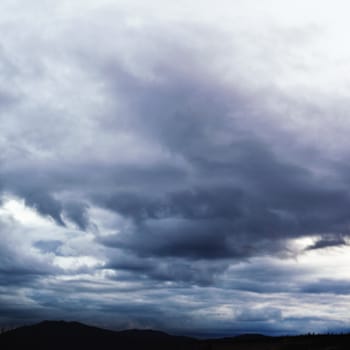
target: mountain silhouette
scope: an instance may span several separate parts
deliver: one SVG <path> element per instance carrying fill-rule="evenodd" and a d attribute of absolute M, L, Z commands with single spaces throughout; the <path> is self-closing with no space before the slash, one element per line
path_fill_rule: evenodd
<path fill-rule="evenodd" d="M 19 328 L 3 333 L 0 337 L 0 350 L 15 349 L 41 349 L 54 350 L 58 349 L 63 350 L 94 349 L 105 350 L 114 349 L 130 350 L 151 349 L 162 349 L 179 350 L 200 349 L 198 340 L 192 338 L 179 336 L 173 336 L 163 332 L 150 330 L 139 330 L 113 331 L 85 325 L 77 322 L 53 321 L 45 321 L 38 324 Z"/>
<path fill-rule="evenodd" d="M 256 334 L 244 334 L 239 336 L 228 338 L 200 340 L 188 337 L 170 335 L 163 332 L 151 330 L 136 330 L 114 331 L 89 326 L 76 322 L 54 321 L 45 321 L 35 325 L 18 328 L 4 333 L 0 335 L 0 350 L 30 350 L 59 350 L 88 350 L 92 349 L 105 350 L 216 350 L 329 350 L 350 350 L 350 335 L 314 335 L 273 337 Z"/>

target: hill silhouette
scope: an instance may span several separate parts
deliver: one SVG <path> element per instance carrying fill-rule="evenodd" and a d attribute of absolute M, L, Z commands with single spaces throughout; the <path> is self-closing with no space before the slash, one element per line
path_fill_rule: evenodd
<path fill-rule="evenodd" d="M 163 332 L 151 330 L 139 330 L 113 331 L 85 325 L 77 322 L 53 321 L 45 321 L 35 325 L 18 328 L 4 333 L 0 335 L 0 350 L 7 350 L 25 349 L 66 350 L 89 349 L 140 350 L 253 350 L 341 350 L 350 349 L 350 335 L 316 335 L 273 337 L 265 336 L 258 334 L 245 334 L 230 338 L 199 340 L 194 338 L 170 335 Z"/>
<path fill-rule="evenodd" d="M 11 349 L 60 349 L 65 350 L 76 349 L 128 349 L 132 350 L 141 349 L 164 349 L 177 350 L 198 349 L 199 342 L 193 338 L 178 336 L 172 336 L 164 332 L 149 330 L 127 330 L 118 332 L 85 325 L 77 322 L 53 321 L 45 321 L 38 324 L 19 328 L 3 333 L 0 337 L 0 350 Z"/>

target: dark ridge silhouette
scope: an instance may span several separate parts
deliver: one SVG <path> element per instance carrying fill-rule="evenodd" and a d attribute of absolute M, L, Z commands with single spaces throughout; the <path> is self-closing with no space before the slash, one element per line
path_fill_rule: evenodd
<path fill-rule="evenodd" d="M 0 350 L 15 349 L 43 349 L 52 350 L 60 349 L 64 350 L 95 349 L 103 350 L 116 349 L 126 350 L 153 349 L 157 350 L 163 349 L 178 350 L 202 349 L 200 342 L 192 338 L 180 336 L 173 336 L 163 332 L 150 330 L 127 330 L 118 332 L 85 325 L 77 322 L 53 321 L 45 321 L 35 325 L 18 328 L 4 333 L 0 335 Z"/>
<path fill-rule="evenodd" d="M 350 350 L 350 334 L 334 335 L 314 335 L 271 337 L 258 334 L 244 334 L 239 336 L 228 338 L 200 340 L 188 337 L 170 335 L 163 332 L 151 330 L 139 330 L 113 331 L 85 325 L 77 322 L 51 321 L 45 321 L 38 324 L 19 328 L 0 334 L 0 350 L 18 350 L 40 349 L 51 350 L 89 349 L 107 350 L 111 349 L 118 350 L 207 350 L 346 350 Z"/>

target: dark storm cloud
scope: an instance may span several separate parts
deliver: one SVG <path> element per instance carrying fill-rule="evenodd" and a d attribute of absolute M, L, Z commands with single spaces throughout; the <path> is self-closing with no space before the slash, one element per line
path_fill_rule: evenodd
<path fill-rule="evenodd" d="M 266 253 L 282 248 L 281 240 L 306 235 L 333 232 L 347 232 L 348 219 L 346 207 L 350 204 L 348 194 L 337 189 L 328 188 L 327 184 L 317 179 L 310 173 L 296 166 L 289 166 L 273 158 L 271 154 L 257 151 L 240 160 L 227 160 L 227 169 L 222 173 L 218 166 L 211 166 L 217 171 L 215 175 L 223 178 L 222 183 L 216 187 L 209 185 L 201 187 L 195 186 L 189 189 L 171 193 L 140 195 L 132 193 L 117 193 L 105 203 L 107 207 L 135 219 L 134 230 L 104 240 L 104 244 L 135 250 L 141 255 L 180 256 L 191 258 L 232 258 L 250 256 L 261 253 Z M 211 178 L 206 172 L 200 171 L 199 180 Z M 232 184 L 225 179 L 226 172 L 232 175 Z M 245 152 L 243 144 L 239 151 Z M 247 162 L 251 163 L 247 170 Z M 237 182 L 243 184 L 238 187 Z"/>
<path fill-rule="evenodd" d="M 37 320 L 41 320 L 44 315 L 39 308 L 28 307 L 24 302 L 22 305 L 4 305 L 0 304 L 0 320 L 5 320 L 3 324 L 7 326 L 19 326 L 24 324 L 31 323 L 35 322 Z M 6 320 L 12 320 L 7 322 Z"/>
<path fill-rule="evenodd" d="M 0 287 L 19 286 L 23 287 L 27 286 L 28 287 L 41 278 L 47 276 L 57 273 L 59 269 L 47 266 L 45 263 L 31 258 L 26 257 L 16 251 L 12 247 L 2 246 L 0 250 L 0 265 L 1 263 L 0 272 Z"/>
<path fill-rule="evenodd" d="M 259 97 L 253 101 L 240 92 L 240 88 L 230 89 L 211 79 L 208 73 L 199 71 L 200 64 L 194 64 L 201 58 L 194 56 L 189 60 L 181 56 L 176 65 L 161 61 L 161 83 L 139 80 L 125 72 L 120 80 L 120 68 L 113 70 L 114 65 L 102 70 L 102 80 L 110 82 L 112 96 L 117 95 L 126 87 L 125 100 L 129 101 L 131 125 L 136 126 L 141 135 L 155 139 L 164 149 L 183 158 L 189 166 L 186 175 L 165 187 L 155 187 L 153 182 L 139 173 L 139 182 L 129 191 L 111 191 L 107 198 L 99 196 L 99 204 L 135 219 L 135 228 L 133 232 L 126 232 L 114 239 L 110 237 L 104 244 L 134 250 L 138 255 L 169 256 L 181 256 L 189 259 L 243 257 L 282 249 L 281 240 L 308 235 L 333 232 L 348 232 L 349 221 L 346 209 L 350 201 L 348 192 L 342 184 L 335 185 L 316 175 L 304 164 L 299 164 L 275 151 L 276 145 L 259 140 L 259 131 L 247 128 L 246 120 L 258 118 L 265 112 Z M 133 180 L 138 174 L 130 167 L 129 176 Z M 182 69 L 187 60 L 192 68 Z M 158 177 L 161 184 L 162 172 L 158 172 Z M 154 165 L 154 175 L 158 165 Z"/>
<path fill-rule="evenodd" d="M 39 164 L 35 168 L 30 164 L 20 170 L 29 174 L 25 179 L 15 170 L 2 173 L 4 188 L 25 198 L 27 204 L 37 209 L 41 214 L 50 216 L 60 225 L 65 225 L 64 217 L 73 221 L 82 229 L 87 229 L 89 223 L 86 201 L 109 209 L 135 221 L 132 229 L 117 236 L 99 239 L 104 245 L 124 249 L 138 256 L 182 258 L 186 260 L 244 258 L 262 254 L 270 254 L 285 250 L 284 242 L 290 238 L 334 232 L 347 234 L 349 221 L 346 209 L 350 203 L 348 191 L 340 184 L 334 185 L 317 176 L 304 164 L 283 156 L 283 152 L 276 152 L 272 130 L 271 143 L 267 143 L 248 122 L 264 116 L 263 96 L 246 96 L 237 83 L 237 88 L 227 87 L 205 70 L 195 52 L 184 51 L 178 62 L 169 62 L 160 52 L 156 62 L 162 69 L 157 72 L 161 81 L 145 80 L 130 73 L 122 63 L 115 59 L 112 64 L 103 61 L 83 62 L 90 70 L 96 70 L 110 98 L 122 96 L 129 113 L 125 118 L 123 127 L 137 135 L 141 139 L 151 140 L 171 157 L 148 164 L 108 165 L 83 157 L 82 161 L 72 164 Z M 119 112 L 113 110 L 99 121 L 99 133 L 120 128 Z M 75 200 L 60 198 L 57 194 L 66 190 L 79 197 Z M 115 153 L 122 150 L 111 150 L 109 156 L 112 161 Z M 160 36 L 156 39 L 162 43 L 165 39 Z M 181 159 L 180 163 L 175 162 L 176 157 Z M 82 193 L 84 200 L 78 201 Z"/>
<path fill-rule="evenodd" d="M 343 236 L 339 235 L 335 235 L 330 237 L 325 237 L 318 240 L 313 244 L 307 247 L 306 250 L 310 250 L 321 249 L 331 247 L 337 247 L 347 245 L 347 243 Z"/>
<path fill-rule="evenodd" d="M 122 120 L 125 130 L 136 134 L 142 140 L 151 140 L 170 157 L 150 164 L 107 165 L 83 157 L 84 161 L 68 165 L 62 159 L 62 166 L 40 164 L 35 168 L 30 165 L 21 169 L 29 175 L 24 179 L 15 169 L 1 176 L 5 188 L 25 198 L 27 204 L 35 208 L 44 215 L 49 215 L 60 225 L 65 225 L 64 215 L 85 230 L 88 226 L 87 205 L 83 202 L 61 199 L 56 195 L 65 190 L 80 194 L 95 204 L 108 208 L 135 221 L 134 232 L 127 232 L 115 239 L 109 238 L 104 244 L 131 250 L 141 256 L 169 256 L 200 259 L 241 258 L 283 250 L 282 241 L 289 238 L 333 232 L 347 234 L 349 221 L 346 209 L 350 203 L 348 191 L 340 184 L 334 185 L 312 173 L 308 166 L 283 156 L 283 152 L 276 152 L 274 141 L 275 130 L 271 130 L 271 143 L 267 143 L 250 124 L 251 120 L 264 117 L 263 96 L 248 96 L 238 84 L 234 89 L 225 85 L 201 64 L 201 57 L 195 51 L 181 50 L 181 44 L 175 42 L 179 49 L 175 60 L 169 61 L 166 52 L 159 51 L 156 58 L 145 54 L 146 61 L 155 60 L 153 69 L 158 75 L 158 80 L 146 80 L 131 73 L 121 61 L 107 62 L 99 57 L 81 62 L 86 69 L 94 70 L 105 86 L 105 92 L 112 99 L 121 97 L 129 113 Z M 99 121 L 99 132 L 117 131 L 121 123 L 119 113 L 112 110 Z M 160 43 L 167 41 L 160 33 L 154 37 Z M 109 157 L 113 161 L 113 152 L 121 152 L 111 149 Z M 183 162 L 175 163 L 176 156 Z"/>
<path fill-rule="evenodd" d="M 272 295 L 276 293 L 284 293 L 299 292 L 299 285 L 294 281 L 298 281 L 304 278 L 309 272 L 307 269 L 301 269 L 297 270 L 293 269 L 289 266 L 284 266 L 278 261 L 273 262 L 269 261 L 259 260 L 254 263 L 247 261 L 243 264 L 236 264 L 230 267 L 226 274 L 226 278 L 223 278 L 221 282 L 225 289 L 229 289 L 247 291 L 257 294 L 264 294 L 264 293 Z"/>
<path fill-rule="evenodd" d="M 148 258 L 135 256 L 119 252 L 111 256 L 109 264 L 103 267 L 118 271 L 117 279 L 134 280 L 137 278 L 142 278 L 147 281 L 163 283 L 164 282 L 174 282 L 178 284 L 189 285 L 201 285 L 199 286 L 213 285 L 217 282 L 217 278 L 229 265 L 223 262 L 215 263 L 208 263 L 204 261 L 184 261 L 183 259 L 167 258 L 162 257 L 158 258 Z"/>
<path fill-rule="evenodd" d="M 64 208 L 63 213 L 67 215 L 68 219 L 72 220 L 80 229 L 85 230 L 88 228 L 89 224 L 89 219 L 87 211 L 88 207 L 88 205 L 84 203 L 75 202 L 73 201 L 71 202 L 67 201 Z"/>

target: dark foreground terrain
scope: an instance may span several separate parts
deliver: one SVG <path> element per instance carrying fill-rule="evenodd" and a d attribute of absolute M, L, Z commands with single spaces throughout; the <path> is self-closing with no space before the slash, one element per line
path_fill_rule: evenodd
<path fill-rule="evenodd" d="M 186 337 L 172 336 L 162 332 L 145 330 L 132 330 L 116 332 L 88 326 L 74 322 L 62 322 L 46 321 L 36 325 L 20 328 L 0 334 L 0 350 L 33 349 L 58 349 L 62 350 L 93 349 L 107 350 L 111 349 L 130 350 L 148 349 L 153 350 L 223 350 L 235 349 L 240 350 L 311 350 L 316 349 L 329 350 L 350 349 L 350 335 L 314 335 L 291 337 L 269 337 L 258 335 L 249 335 L 220 339 L 202 340 Z"/>

